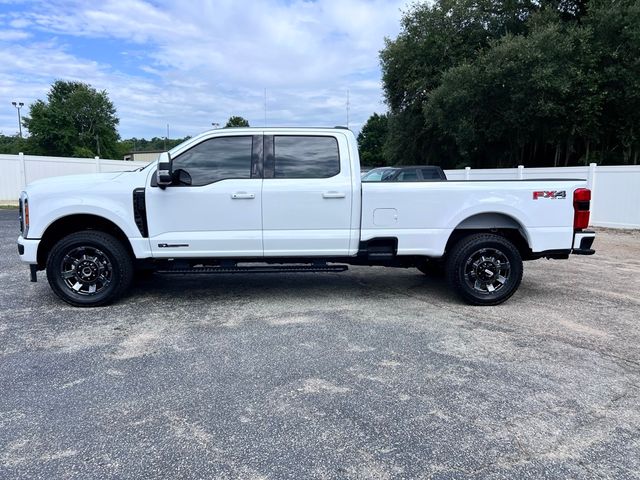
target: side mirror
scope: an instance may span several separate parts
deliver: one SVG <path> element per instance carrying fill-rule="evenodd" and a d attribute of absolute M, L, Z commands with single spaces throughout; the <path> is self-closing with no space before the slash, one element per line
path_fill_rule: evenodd
<path fill-rule="evenodd" d="M 160 154 L 158 162 L 158 167 L 156 173 L 156 178 L 158 186 L 162 188 L 172 184 L 173 179 L 172 172 L 172 161 L 169 152 L 164 152 Z"/>
<path fill-rule="evenodd" d="M 173 183 L 184 186 L 188 186 L 192 185 L 192 179 L 190 174 L 184 169 L 179 168 L 172 172 Z"/>

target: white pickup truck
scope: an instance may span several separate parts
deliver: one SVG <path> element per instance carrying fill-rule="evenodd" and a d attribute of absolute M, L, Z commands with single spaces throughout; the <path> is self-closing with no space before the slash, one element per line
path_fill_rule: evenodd
<path fill-rule="evenodd" d="M 21 195 L 18 247 L 21 260 L 30 265 L 32 281 L 36 281 L 37 271 L 46 269 L 49 285 L 61 299 L 75 306 L 99 306 L 113 301 L 128 290 L 136 272 L 151 271 L 186 274 L 343 271 L 350 265 L 377 265 L 420 269 L 425 273 L 443 271 L 453 288 L 469 303 L 494 306 L 508 299 L 522 282 L 523 260 L 546 258 L 566 259 L 571 254 L 591 254 L 595 233 L 588 230 L 590 193 L 584 180 L 448 181 L 412 182 L 362 182 L 356 139 L 351 131 L 343 128 L 239 128 L 212 130 L 184 142 L 142 169 L 126 172 L 60 177 L 32 182 Z"/>

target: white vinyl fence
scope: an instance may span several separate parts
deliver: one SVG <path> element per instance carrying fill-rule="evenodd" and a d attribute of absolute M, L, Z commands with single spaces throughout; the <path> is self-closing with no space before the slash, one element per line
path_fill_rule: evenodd
<path fill-rule="evenodd" d="M 592 190 L 591 223 L 595 226 L 619 228 L 640 228 L 640 166 L 599 166 L 592 164 L 581 167 L 534 168 L 478 169 L 446 170 L 447 177 L 452 180 L 563 178 L 576 178 L 585 179 Z M 26 184 L 37 179 L 62 175 L 130 170 L 145 165 L 145 162 L 127 162 L 119 160 L 93 159 L 85 159 L 20 155 L 0 155 L 0 204 L 15 204 L 20 193 Z"/>
<path fill-rule="evenodd" d="M 134 169 L 146 165 L 146 162 L 139 162 L 93 158 L 78 158 L 35 156 L 19 154 L 20 155 L 0 155 L 0 204 L 16 204 L 21 191 L 28 183 L 43 178 L 66 175 L 121 171 Z"/>

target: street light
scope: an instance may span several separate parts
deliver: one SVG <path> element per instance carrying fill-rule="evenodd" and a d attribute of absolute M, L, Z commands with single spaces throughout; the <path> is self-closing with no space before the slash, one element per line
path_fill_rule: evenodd
<path fill-rule="evenodd" d="M 19 135 L 21 139 L 22 137 L 21 122 L 21 118 L 20 109 L 24 106 L 24 102 L 20 102 L 12 101 L 12 105 L 17 109 L 18 115 Z"/>
<path fill-rule="evenodd" d="M 217 122 L 212 122 L 211 125 L 215 128 L 213 129 L 218 129 L 220 126 L 221 125 Z"/>

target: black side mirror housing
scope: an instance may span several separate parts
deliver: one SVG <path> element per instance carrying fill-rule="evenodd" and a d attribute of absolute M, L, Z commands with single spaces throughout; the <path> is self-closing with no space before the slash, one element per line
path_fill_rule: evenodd
<path fill-rule="evenodd" d="M 172 161 L 169 152 L 164 152 L 160 154 L 158 162 L 158 167 L 156 173 L 156 178 L 158 186 L 162 188 L 172 184 L 173 180 L 172 169 Z"/>

